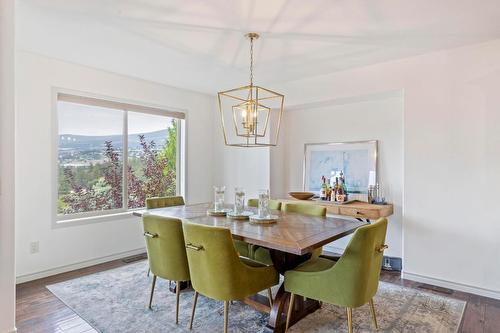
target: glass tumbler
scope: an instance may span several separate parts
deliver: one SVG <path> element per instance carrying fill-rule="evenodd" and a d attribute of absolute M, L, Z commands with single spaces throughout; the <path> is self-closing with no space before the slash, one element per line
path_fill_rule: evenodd
<path fill-rule="evenodd" d="M 258 212 L 258 214 L 259 218 L 265 218 L 269 216 L 270 215 L 269 208 L 269 190 L 259 190 Z"/>
<path fill-rule="evenodd" d="M 214 210 L 217 211 L 222 211 L 224 208 L 225 187 L 226 186 L 214 186 Z"/>
<path fill-rule="evenodd" d="M 237 187 L 236 186 L 235 190 L 234 213 L 238 215 L 243 213 L 245 205 L 245 193 L 243 188 Z"/>

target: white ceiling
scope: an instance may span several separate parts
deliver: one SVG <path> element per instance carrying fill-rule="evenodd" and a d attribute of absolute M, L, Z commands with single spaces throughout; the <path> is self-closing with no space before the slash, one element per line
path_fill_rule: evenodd
<path fill-rule="evenodd" d="M 123 74 L 212 94 L 236 85 L 246 84 L 248 77 L 248 41 L 242 36 L 250 30 L 262 34 L 255 47 L 256 69 L 256 82 L 279 88 L 280 83 L 448 48 L 500 38 L 500 4 L 498 0 L 326 0 L 322 1 L 284 0 L 231 1 L 213 0 L 198 1 L 186 0 L 18 0 L 18 42 L 19 48 L 74 62 Z"/>

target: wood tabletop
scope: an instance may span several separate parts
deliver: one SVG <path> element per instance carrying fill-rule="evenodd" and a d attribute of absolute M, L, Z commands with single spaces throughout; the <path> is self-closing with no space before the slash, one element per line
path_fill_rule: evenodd
<path fill-rule="evenodd" d="M 274 224 L 264 225 L 251 224 L 248 220 L 235 220 L 224 217 L 207 216 L 207 211 L 212 205 L 208 203 L 200 204 L 152 209 L 133 212 L 137 216 L 142 216 L 145 212 L 161 216 L 177 218 L 200 224 L 229 228 L 234 238 L 265 247 L 285 252 L 301 255 L 311 252 L 315 249 L 354 232 L 357 228 L 366 224 L 365 222 L 329 217 L 315 217 L 272 210 L 272 214 L 279 216 L 279 220 Z M 257 212 L 255 208 L 248 207 L 245 209 Z"/>

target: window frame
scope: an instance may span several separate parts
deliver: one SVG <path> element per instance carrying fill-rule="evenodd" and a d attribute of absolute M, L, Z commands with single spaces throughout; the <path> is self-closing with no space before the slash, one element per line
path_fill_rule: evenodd
<path fill-rule="evenodd" d="M 133 212 L 144 208 L 128 209 L 128 181 L 127 177 L 128 143 L 128 112 L 132 112 L 164 116 L 175 119 L 177 123 L 176 194 L 185 196 L 185 177 L 186 165 L 185 161 L 186 153 L 186 128 L 187 110 L 178 108 L 155 105 L 148 103 L 129 100 L 55 87 L 52 90 L 52 127 L 51 131 L 53 135 L 52 152 L 52 203 L 53 228 L 74 225 L 78 225 L 126 218 L 132 216 Z M 122 208 L 99 211 L 82 212 L 64 215 L 58 213 L 57 204 L 59 195 L 58 191 L 59 167 L 59 128 L 58 103 L 61 99 L 60 96 L 71 97 L 75 99 L 74 103 L 79 103 L 87 105 L 94 105 L 90 103 L 85 103 L 86 100 L 93 100 L 103 102 L 100 106 L 117 109 L 123 111 L 122 137 L 123 141 L 123 150 L 122 157 L 123 163 L 122 182 L 123 186 L 122 191 L 123 195 Z"/>

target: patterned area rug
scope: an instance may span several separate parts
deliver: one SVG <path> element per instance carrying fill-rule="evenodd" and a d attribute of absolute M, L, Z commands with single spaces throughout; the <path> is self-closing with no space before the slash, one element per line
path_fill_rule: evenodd
<path fill-rule="evenodd" d="M 195 319 L 192 332 L 188 328 L 192 304 L 193 290 L 182 291 L 180 297 L 179 325 L 175 325 L 175 294 L 168 291 L 168 282 L 158 278 L 152 310 L 147 309 L 150 287 L 152 278 L 146 276 L 148 262 L 142 261 L 115 269 L 47 286 L 48 289 L 100 332 L 104 333 L 209 332 L 223 332 L 223 303 L 200 296 L 198 300 Z M 436 333 L 457 332 L 465 306 L 465 302 L 393 284 L 381 282 L 378 293 L 374 299 L 380 328 L 378 332 L 431 332 Z M 323 303 L 323 307 L 305 318 L 291 328 L 288 332 L 347 332 L 345 309 Z M 268 315 L 240 302 L 234 302 L 229 309 L 229 332 L 261 332 L 268 321 Z M 374 332 L 369 307 L 367 305 L 353 310 L 354 329 L 355 333 Z"/>

